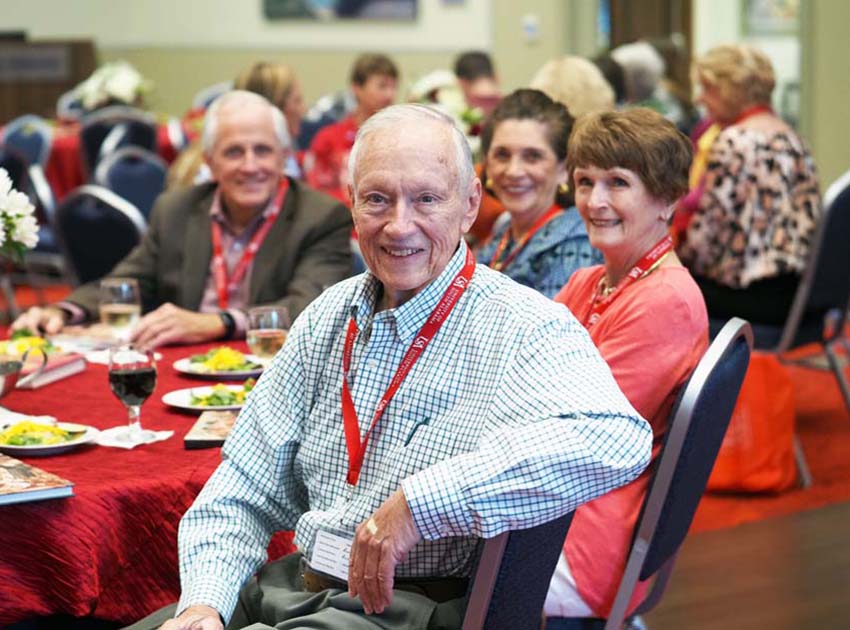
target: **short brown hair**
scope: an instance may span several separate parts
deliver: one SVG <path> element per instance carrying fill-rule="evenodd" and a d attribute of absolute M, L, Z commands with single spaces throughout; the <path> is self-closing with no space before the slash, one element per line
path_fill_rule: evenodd
<path fill-rule="evenodd" d="M 713 48 L 697 59 L 694 63 L 693 73 L 696 80 L 716 87 L 722 99 L 731 111 L 739 113 L 749 105 L 770 104 L 772 94 L 776 81 L 772 64 L 766 55 L 754 47 L 738 44 L 727 44 Z"/>
<path fill-rule="evenodd" d="M 296 76 L 292 68 L 286 64 L 261 61 L 243 70 L 236 79 L 234 83 L 234 89 L 244 90 L 262 95 L 282 111 L 296 81 Z"/>
<path fill-rule="evenodd" d="M 368 81 L 369 77 L 376 75 L 387 76 L 397 80 L 399 75 L 397 67 L 391 59 L 385 55 L 379 54 L 368 53 L 359 56 L 355 61 L 351 71 L 350 79 L 351 83 L 358 86 L 362 86 Z"/>
<path fill-rule="evenodd" d="M 635 172 L 653 197 L 671 203 L 688 192 L 688 173 L 693 152 L 691 142 L 672 123 L 653 110 L 646 108 L 636 108 L 620 112 L 595 112 L 584 115 L 576 121 L 569 141 L 567 157 L 567 167 L 570 179 L 575 189 L 574 172 L 576 168 L 593 166 L 604 169 L 623 168 Z"/>

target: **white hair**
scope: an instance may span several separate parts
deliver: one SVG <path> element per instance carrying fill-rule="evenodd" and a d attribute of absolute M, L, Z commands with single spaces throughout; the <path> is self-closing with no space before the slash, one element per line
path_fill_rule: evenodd
<path fill-rule="evenodd" d="M 471 150 L 467 139 L 457 126 L 453 118 L 434 108 L 425 105 L 408 103 L 389 106 L 372 115 L 358 130 L 355 141 L 349 156 L 348 166 L 353 187 L 356 180 L 357 162 L 363 145 L 369 136 L 381 130 L 403 126 L 414 128 L 428 122 L 438 122 L 445 126 L 450 132 L 454 146 L 457 181 L 459 187 L 468 187 L 475 176 Z M 399 133 L 405 133 L 402 129 Z"/>
<path fill-rule="evenodd" d="M 646 100 L 651 96 L 656 86 L 666 71 L 666 64 L 658 51 L 649 42 L 640 41 L 620 46 L 611 51 L 611 57 L 622 66 L 624 71 L 629 99 L 634 102 Z"/>
<path fill-rule="evenodd" d="M 291 140 L 287 128 L 285 119 L 281 111 L 263 96 L 253 92 L 242 90 L 233 90 L 225 93 L 214 100 L 205 113 L 202 137 L 202 145 L 205 153 L 211 153 L 217 139 L 219 118 L 222 110 L 229 109 L 237 109 L 244 106 L 253 105 L 263 105 L 267 107 L 271 116 L 275 134 L 282 148 L 291 149 Z"/>

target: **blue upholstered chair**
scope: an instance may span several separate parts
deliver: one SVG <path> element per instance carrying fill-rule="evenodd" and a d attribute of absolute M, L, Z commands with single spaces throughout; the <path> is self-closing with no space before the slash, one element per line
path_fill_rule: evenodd
<path fill-rule="evenodd" d="M 206 87 L 198 91 L 193 98 L 192 105 L 192 109 L 205 110 L 211 105 L 214 100 L 223 94 L 233 89 L 233 81 L 223 81 Z"/>
<path fill-rule="evenodd" d="M 753 344 L 752 330 L 749 323 L 739 318 L 731 318 L 719 332 L 681 391 L 671 413 L 671 420 L 661 452 L 657 459 L 620 585 L 610 614 L 605 625 L 605 630 L 621 630 L 626 619 L 627 608 L 638 580 L 645 580 L 655 577 L 652 589 L 635 613 L 647 612 L 660 600 L 670 574 L 677 551 L 684 540 L 704 491 L 728 426 L 748 366 Z"/>
<path fill-rule="evenodd" d="M 478 565 L 470 590 L 462 630 L 539 630 L 541 622 L 541 613 L 551 579 L 573 516 L 571 512 L 559 518 L 532 528 L 505 532 L 484 542 Z"/>
<path fill-rule="evenodd" d="M 44 170 L 49 156 L 52 143 L 52 130 L 45 120 L 39 116 L 28 114 L 19 117 L 11 121 L 4 127 L 2 141 L 5 145 L 14 149 L 24 157 L 30 165 L 38 165 Z"/>
<path fill-rule="evenodd" d="M 164 190 L 168 166 L 164 160 L 157 155 L 140 147 L 128 146 L 116 150 L 101 160 L 95 171 L 94 183 L 109 189 L 132 203 L 142 214 L 147 219 L 156 198 Z"/>
<path fill-rule="evenodd" d="M 59 238 L 77 282 L 83 283 L 102 278 L 139 243 L 146 230 L 146 220 L 133 204 L 105 188 L 93 185 L 86 185 L 73 190 L 58 206 L 56 212 L 56 224 Z"/>
<path fill-rule="evenodd" d="M 646 612 L 659 601 L 671 571 L 675 555 L 686 535 L 707 482 L 732 414 L 749 361 L 753 341 L 750 323 L 734 317 L 721 330 L 681 391 L 671 411 L 671 421 L 662 449 L 654 464 L 653 474 L 636 528 L 626 566 L 609 619 L 588 622 L 586 626 L 609 630 L 620 630 L 626 622 L 627 609 L 637 581 L 655 577 L 652 590 L 634 614 Z M 572 515 L 533 529 L 507 533 L 486 542 L 470 594 L 463 629 L 468 630 L 536 629 L 541 627 L 541 613 L 548 588 Z"/>
<path fill-rule="evenodd" d="M 111 106 L 96 111 L 85 116 L 81 121 L 80 138 L 81 157 L 87 172 L 91 178 L 100 159 L 124 146 L 137 146 L 157 153 L 157 128 L 155 118 L 150 114 L 131 107 L 121 106 Z"/>

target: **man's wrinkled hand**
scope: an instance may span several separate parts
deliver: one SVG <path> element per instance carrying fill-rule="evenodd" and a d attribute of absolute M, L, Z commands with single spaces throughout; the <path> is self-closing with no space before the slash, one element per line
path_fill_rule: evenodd
<path fill-rule="evenodd" d="M 214 609 L 205 605 L 195 605 L 187 608 L 177 617 L 168 621 L 161 626 L 159 630 L 223 630 L 224 626 L 221 620 L 219 613 Z"/>
<path fill-rule="evenodd" d="M 395 570 L 396 566 L 406 558 L 408 552 L 422 539 L 417 529 L 402 490 L 400 489 L 394 492 L 367 521 L 357 527 L 351 549 L 349 571 L 349 596 L 353 597 L 360 596 L 366 614 L 381 613 L 392 602 Z"/>
<path fill-rule="evenodd" d="M 151 349 L 160 346 L 170 344 L 182 344 L 202 343 L 220 338 L 225 332 L 224 326 L 218 314 L 212 313 L 198 313 L 180 308 L 171 303 L 166 303 L 141 318 L 131 334 L 131 341 L 145 348 Z"/>
<path fill-rule="evenodd" d="M 66 312 L 59 308 L 51 306 L 41 307 L 36 306 L 29 309 L 20 315 L 11 325 L 12 330 L 28 329 L 37 335 L 40 331 L 48 334 L 55 334 L 61 331 L 65 324 L 66 318 Z"/>

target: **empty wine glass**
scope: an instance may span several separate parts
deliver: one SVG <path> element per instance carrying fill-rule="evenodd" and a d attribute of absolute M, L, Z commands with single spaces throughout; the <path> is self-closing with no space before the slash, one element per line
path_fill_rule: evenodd
<path fill-rule="evenodd" d="M 263 306 L 251 308 L 248 312 L 247 342 L 252 354 L 262 359 L 271 359 L 280 349 L 286 340 L 290 326 L 290 318 L 288 309 L 284 306 Z"/>
<path fill-rule="evenodd" d="M 115 439 L 137 442 L 148 441 L 154 437 L 154 432 L 141 429 L 140 416 L 141 404 L 154 392 L 157 376 L 154 353 L 131 344 L 113 347 L 109 351 L 109 362 L 108 373 L 110 386 L 113 392 L 128 409 L 128 425 L 125 432 L 116 432 Z"/>
<path fill-rule="evenodd" d="M 101 322 L 110 328 L 117 339 L 123 342 L 128 341 L 133 328 L 139 320 L 141 315 L 141 302 L 139 288 L 137 280 L 132 278 L 107 278 L 100 281 L 99 300 L 99 313 Z"/>

